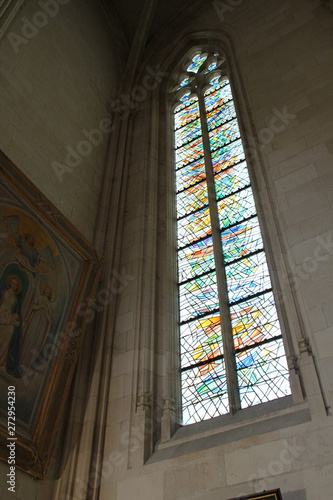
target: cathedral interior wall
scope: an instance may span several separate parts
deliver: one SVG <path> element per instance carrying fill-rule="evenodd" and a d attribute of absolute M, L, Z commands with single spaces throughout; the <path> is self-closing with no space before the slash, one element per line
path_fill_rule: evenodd
<path fill-rule="evenodd" d="M 121 190 L 125 197 L 122 228 L 118 229 L 113 244 L 121 249 L 117 271 L 122 278 L 112 303 L 100 313 L 113 321 L 89 334 L 80 359 L 72 397 L 85 402 L 80 411 L 71 403 L 68 424 L 77 420 L 84 432 L 75 436 L 76 446 L 64 444 L 65 468 L 74 463 L 72 473 L 64 473 L 61 488 L 53 482 L 60 458 L 60 437 L 52 461 L 49 479 L 34 482 L 29 476 L 18 473 L 18 494 L 7 498 L 79 500 L 89 498 L 104 500 L 202 500 L 229 499 L 280 487 L 283 500 L 328 500 L 332 497 L 333 397 L 333 301 L 332 274 L 333 268 L 332 217 L 333 213 L 332 62 L 332 13 L 315 0 L 244 1 L 233 7 L 229 1 L 204 6 L 176 33 L 170 29 L 169 38 L 157 38 L 146 47 L 145 61 L 154 69 L 167 61 L 167 52 L 175 49 L 188 33 L 229 33 L 240 78 L 236 86 L 244 96 L 240 111 L 246 114 L 261 167 L 255 175 L 272 256 L 301 375 L 303 394 L 241 411 L 240 415 L 223 417 L 186 427 L 178 425 L 179 406 L 174 346 L 175 308 L 174 256 L 175 232 L 172 177 L 172 154 L 167 150 L 170 120 L 165 118 L 168 109 L 166 91 L 168 75 L 148 94 L 131 116 L 117 122 L 118 147 L 111 150 L 107 161 L 107 135 L 60 183 L 51 162 L 64 160 L 67 146 L 76 147 L 84 138 L 82 131 L 95 129 L 108 114 L 107 103 L 114 98 L 118 76 L 114 45 L 100 11 L 91 3 L 72 0 L 15 54 L 6 36 L 2 41 L 4 68 L 2 83 L 5 100 L 1 147 L 8 156 L 92 243 L 98 217 L 109 218 L 106 208 L 98 212 L 104 166 L 125 173 L 120 182 L 103 188 L 116 200 L 112 189 Z M 102 347 L 95 340 L 113 338 L 110 371 L 105 373 Z M 33 18 L 34 4 L 28 3 L 9 29 L 20 34 L 23 16 Z M 98 444 L 94 441 L 101 416 L 98 412 L 98 397 L 107 405 Z M 168 440 L 165 430 L 169 416 L 177 421 Z M 88 451 L 100 444 L 98 460 Z M 117 155 L 122 146 L 128 152 L 120 162 Z M 176 409 L 166 407 L 168 398 L 175 399 Z M 7 464 L 0 464 L 2 486 Z M 92 343 L 99 354 L 91 361 Z M 274 217 L 276 229 L 270 230 L 270 217 Z M 124 133 L 126 120 L 132 123 Z"/>

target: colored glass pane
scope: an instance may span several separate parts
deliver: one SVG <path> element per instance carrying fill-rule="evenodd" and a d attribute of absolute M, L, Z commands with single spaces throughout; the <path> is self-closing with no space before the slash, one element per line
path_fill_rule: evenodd
<path fill-rule="evenodd" d="M 185 78 L 180 84 L 180 87 L 182 87 L 186 86 L 189 82 L 189 78 Z"/>
<path fill-rule="evenodd" d="M 229 83 L 226 81 L 216 86 L 216 90 L 212 92 L 210 91 L 206 92 L 205 97 L 206 113 L 208 113 L 214 109 L 221 107 L 224 104 L 232 100 L 232 95 L 231 88 Z"/>
<path fill-rule="evenodd" d="M 181 375 L 183 410 L 183 420 L 184 424 L 190 424 L 218 416 L 227 413 L 229 410 L 226 375 L 224 361 L 225 360 L 221 359 L 207 364 L 205 368 L 195 368 L 184 371 Z"/>
<path fill-rule="evenodd" d="M 238 124 L 236 119 L 233 120 L 211 131 L 209 135 L 211 150 L 213 151 L 227 145 L 231 142 L 236 140 L 240 138 L 240 134 Z"/>
<path fill-rule="evenodd" d="M 179 220 L 177 225 L 178 235 L 178 244 L 180 248 L 185 246 L 198 240 L 210 235 L 211 233 L 211 223 L 209 210 L 208 206 L 186 217 Z"/>
<path fill-rule="evenodd" d="M 177 213 L 179 217 L 182 217 L 189 214 L 208 204 L 208 200 L 207 185 L 205 181 L 190 187 L 184 191 L 178 194 L 177 199 Z"/>
<path fill-rule="evenodd" d="M 241 162 L 243 163 L 238 164 L 215 175 L 215 190 L 217 199 L 221 199 L 235 192 L 245 188 L 250 185 L 250 180 L 248 174 L 248 170 L 245 162 Z"/>
<path fill-rule="evenodd" d="M 276 309 L 272 292 L 267 293 L 253 298 L 253 297 L 234 305 L 230 307 L 230 312 L 233 334 L 235 349 L 237 350 L 253 346 L 258 343 L 267 341 L 276 337 L 281 336 L 281 332 Z"/>
<path fill-rule="evenodd" d="M 188 96 L 185 100 L 183 105 L 177 107 L 175 111 L 175 130 L 176 130 L 190 122 L 199 117 L 199 110 L 197 98 L 193 98 L 189 99 Z"/>
<path fill-rule="evenodd" d="M 193 141 L 183 146 L 176 150 L 176 163 L 183 165 L 185 165 L 203 156 L 203 147 L 202 138 L 200 137 Z"/>
<path fill-rule="evenodd" d="M 240 138 L 231 144 L 226 146 L 211 153 L 214 172 L 218 172 L 227 168 L 233 165 L 245 160 L 244 152 Z"/>
<path fill-rule="evenodd" d="M 217 65 L 217 64 L 216 62 L 212 62 L 208 67 L 207 69 L 208 71 L 212 71 L 212 70 L 216 69 Z"/>
<path fill-rule="evenodd" d="M 204 96 L 206 115 L 200 119 L 207 122 L 210 146 L 209 151 L 204 151 L 202 143 L 198 101 L 195 97 L 183 96 L 181 105 L 176 109 L 175 122 L 177 205 L 179 301 L 180 305 L 180 347 L 181 353 L 183 410 L 184 423 L 191 423 L 224 414 L 228 411 L 227 381 L 223 355 L 223 343 L 219 305 L 219 294 L 228 294 L 231 327 L 242 408 L 267 401 L 290 394 L 287 365 L 279 323 L 256 210 L 230 86 L 227 80 L 221 81 L 215 76 Z M 224 274 L 218 279 L 216 274 L 210 212 L 217 206 L 224 263 Z M 204 155 L 211 158 L 214 177 L 214 192 L 208 195 L 204 159 Z M 190 67 L 192 72 L 199 70 L 206 58 L 197 54 Z M 204 68 L 204 74 L 218 66 L 215 62 Z M 218 205 L 210 204 L 213 193 Z"/>
<path fill-rule="evenodd" d="M 187 124 L 183 127 L 182 127 L 175 132 L 175 147 L 178 148 L 183 145 L 200 136 L 201 136 L 201 127 L 199 119 L 197 119 Z"/>
<path fill-rule="evenodd" d="M 218 202 L 218 208 L 220 224 L 222 229 L 226 228 L 233 224 L 236 224 L 240 222 L 244 219 L 254 216 L 256 212 L 251 188 L 247 188 L 224 199 Z"/>
<path fill-rule="evenodd" d="M 216 108 L 212 110 L 206 114 L 207 122 L 209 131 L 220 126 L 226 122 L 228 122 L 236 117 L 236 113 L 233 101 L 229 101 L 224 104 L 220 107 L 216 109 Z"/>
<path fill-rule="evenodd" d="M 236 259 L 240 258 L 258 250 L 258 249 L 262 249 L 263 245 L 258 219 L 256 216 L 246 221 L 242 221 L 235 225 L 222 231 L 222 243 L 224 259 L 226 264 Z"/>
<path fill-rule="evenodd" d="M 177 192 L 181 191 L 188 188 L 188 187 L 205 179 L 206 178 L 204 162 L 203 158 L 190 163 L 185 166 L 181 166 L 181 168 L 176 170 L 176 186 Z"/>
<path fill-rule="evenodd" d="M 204 363 L 223 355 L 223 347 L 221 329 L 220 317 L 218 313 L 216 313 L 205 317 L 192 321 L 181 326 L 181 362 L 182 366 L 192 366 L 197 365 L 204 366 Z"/>
<path fill-rule="evenodd" d="M 239 390 L 241 399 L 242 408 L 273 400 L 290 394 L 289 373 L 282 339 L 270 343 L 241 352 L 236 355 L 238 371 Z"/>
<path fill-rule="evenodd" d="M 179 281 L 180 283 L 194 277 L 205 273 L 214 269 L 215 266 L 212 237 L 208 237 L 194 244 L 179 250 L 178 257 L 178 269 Z"/>
<path fill-rule="evenodd" d="M 192 62 L 187 68 L 187 71 L 190 72 L 197 73 L 204 62 L 207 58 L 207 55 L 205 55 L 197 54 L 197 55 L 193 57 Z"/>
<path fill-rule="evenodd" d="M 237 261 L 226 266 L 226 276 L 229 300 L 231 303 L 261 292 L 271 288 L 271 284 L 264 251 L 259 253 Z"/>
<path fill-rule="evenodd" d="M 180 307 L 180 321 L 183 322 L 195 317 L 201 315 L 214 311 L 219 307 L 218 302 L 218 294 L 216 280 L 216 272 L 214 271 L 206 275 L 199 277 L 189 282 L 179 285 Z"/>

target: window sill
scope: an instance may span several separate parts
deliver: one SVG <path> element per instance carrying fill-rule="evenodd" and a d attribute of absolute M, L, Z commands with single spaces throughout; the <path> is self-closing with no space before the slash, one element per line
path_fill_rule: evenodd
<path fill-rule="evenodd" d="M 158 444 L 154 453 L 147 462 L 148 464 L 176 457 L 230 443 L 243 439 L 260 435 L 282 429 L 305 423 L 311 420 L 310 412 L 307 403 L 294 404 L 291 395 L 287 397 L 262 404 L 242 410 L 233 415 L 228 414 L 201 422 L 185 426 L 180 427 L 176 432 L 170 441 Z"/>

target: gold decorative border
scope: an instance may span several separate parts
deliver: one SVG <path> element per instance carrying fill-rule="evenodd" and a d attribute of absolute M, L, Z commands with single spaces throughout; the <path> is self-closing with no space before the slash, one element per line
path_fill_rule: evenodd
<path fill-rule="evenodd" d="M 276 489 L 278 490 L 274 490 L 266 491 L 262 493 L 258 494 L 258 493 L 247 496 L 244 496 L 236 498 L 230 499 L 231 500 L 278 500 L 282 500 L 281 492 L 280 489 Z"/>
<path fill-rule="evenodd" d="M 19 430 L 16 431 L 16 466 L 33 476 L 41 479 L 45 477 L 49 463 L 57 432 L 60 426 L 64 408 L 71 384 L 76 363 L 86 324 L 86 317 L 78 316 L 76 312 L 80 303 L 90 301 L 95 292 L 99 277 L 102 260 L 94 248 L 83 236 L 10 160 L 0 149 L 0 182 L 6 181 L 20 198 L 37 214 L 69 245 L 82 260 L 83 268 L 71 310 L 66 320 L 67 324 L 75 324 L 75 335 L 69 331 L 62 339 L 62 344 L 54 364 L 53 371 L 32 438 L 31 440 L 19 435 Z M 8 461 L 7 436 L 7 429 L 0 425 L 0 459 Z"/>

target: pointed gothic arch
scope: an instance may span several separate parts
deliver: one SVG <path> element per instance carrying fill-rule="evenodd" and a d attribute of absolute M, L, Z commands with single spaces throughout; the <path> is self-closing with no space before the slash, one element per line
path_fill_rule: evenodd
<path fill-rule="evenodd" d="M 168 81 L 161 84 L 160 94 L 164 116 L 164 105 L 166 118 L 163 123 L 166 135 L 166 153 L 165 168 L 172 168 L 175 162 L 172 156 L 173 144 L 173 115 L 176 103 L 171 94 L 184 79 L 185 73 L 184 59 L 188 61 L 198 52 L 210 54 L 211 59 L 220 54 L 225 58 L 224 71 L 228 76 L 238 118 L 238 122 L 250 170 L 249 175 L 258 212 L 271 279 L 273 291 L 270 290 L 272 302 L 274 293 L 281 329 L 279 336 L 281 340 L 280 346 L 284 346 L 286 356 L 283 369 L 285 374 L 289 371 L 291 391 L 294 401 L 303 401 L 304 395 L 297 359 L 297 343 L 302 336 L 301 325 L 294 327 L 292 332 L 289 326 L 293 316 L 297 314 L 292 291 L 287 283 L 281 283 L 279 276 L 284 270 L 285 263 L 281 260 L 281 256 L 283 243 L 279 229 L 266 172 L 260 148 L 253 147 L 256 143 L 256 135 L 243 81 L 241 77 L 230 33 L 191 34 L 184 37 L 182 43 L 176 42 L 169 55 L 161 66 L 163 70 L 170 69 Z M 173 361 L 170 378 L 172 382 L 166 382 L 168 390 L 164 392 L 164 411 L 169 417 L 175 410 L 176 420 L 181 421 L 179 406 L 181 399 L 180 383 L 175 378 L 174 374 L 182 369 L 171 354 L 169 359 Z M 169 332 L 169 340 L 164 341 L 167 345 L 167 352 L 177 350 L 177 338 L 174 334 L 175 324 L 175 317 L 182 321 L 178 316 L 177 305 L 173 304 L 173 313 L 172 326 L 168 322 L 160 328 Z M 269 397 L 264 397 L 256 402 L 241 405 L 236 395 L 233 401 L 225 406 L 223 412 L 212 414 L 216 416 L 225 413 L 227 408 L 233 413 L 239 409 L 273 399 Z M 169 206 L 169 233 L 175 233 L 175 222 L 176 215 L 173 208 Z M 171 175 L 163 187 L 173 191 L 175 180 Z M 183 93 L 188 82 L 181 88 L 177 90 Z M 171 241 L 175 245 L 175 234 L 173 234 Z M 171 268 L 175 269 L 177 263 L 173 262 Z M 290 389 L 286 389 L 284 394 L 290 394 Z M 284 393 L 280 392 L 276 397 L 282 397 Z M 163 95 L 167 96 L 163 104 Z M 201 353 L 208 358 L 207 353 Z M 170 297 L 170 304 L 174 301 Z"/>

